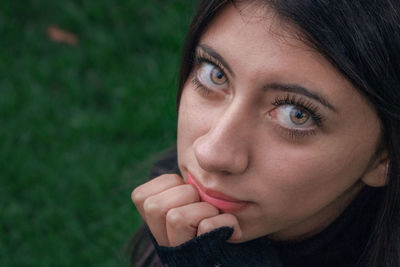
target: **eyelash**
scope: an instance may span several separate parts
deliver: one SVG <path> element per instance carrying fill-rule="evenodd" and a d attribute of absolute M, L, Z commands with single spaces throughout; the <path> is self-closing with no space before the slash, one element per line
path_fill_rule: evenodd
<path fill-rule="evenodd" d="M 299 108 L 303 109 L 309 113 L 311 117 L 314 121 L 317 126 L 320 127 L 322 126 L 322 117 L 318 112 L 318 107 L 313 104 L 312 102 L 305 99 L 301 97 L 297 97 L 296 95 L 289 95 L 289 94 L 285 96 L 287 97 L 282 98 L 278 96 L 275 99 L 271 104 L 275 106 L 276 107 L 284 105 L 292 105 Z"/>
<path fill-rule="evenodd" d="M 303 98 L 288 94 L 283 98 L 277 96 L 271 104 L 276 107 L 284 105 L 292 105 L 299 108 L 303 109 L 308 112 L 315 123 L 318 127 L 322 127 L 322 116 L 318 112 L 318 107 L 311 102 Z M 207 54 L 197 50 L 194 62 L 195 69 L 203 63 L 207 63 L 211 64 L 220 69 L 222 73 L 226 76 L 225 70 L 222 64 Z M 303 137 L 316 135 L 316 129 L 299 130 L 301 129 L 291 129 L 280 126 L 278 128 L 288 134 L 290 138 L 295 139 Z M 199 91 L 203 96 L 208 96 L 213 91 L 204 86 L 197 78 L 195 74 L 191 82 L 195 85 L 195 89 Z"/>
<path fill-rule="evenodd" d="M 284 105 L 292 105 L 299 108 L 303 109 L 308 112 L 315 123 L 316 126 L 320 128 L 322 127 L 323 118 L 318 112 L 318 107 L 313 104 L 312 102 L 300 97 L 298 97 L 295 95 L 291 95 L 287 94 L 285 98 L 277 97 L 271 104 L 277 107 Z M 280 126 L 278 126 L 279 130 L 280 130 L 287 134 L 290 138 L 295 140 L 299 138 L 316 135 L 316 129 L 308 129 L 304 130 L 300 129 L 291 129 Z"/>
<path fill-rule="evenodd" d="M 192 82 L 194 85 L 196 90 L 200 92 L 202 96 L 206 97 L 207 96 L 211 93 L 212 93 L 212 91 L 206 87 L 195 77 L 193 77 Z"/>
<path fill-rule="evenodd" d="M 197 51 L 195 57 L 195 66 L 197 66 L 201 64 L 202 63 L 207 63 L 211 64 L 220 69 L 222 73 L 226 76 L 226 71 L 223 65 L 217 60 L 208 54 L 201 51 Z"/>
<path fill-rule="evenodd" d="M 195 57 L 194 63 L 195 69 L 203 63 L 207 63 L 212 65 L 220 69 L 220 70 L 226 78 L 227 77 L 225 69 L 223 65 L 212 57 L 205 53 L 201 51 L 197 51 Z M 195 86 L 195 89 L 199 91 L 203 96 L 207 96 L 211 93 L 214 92 L 208 88 L 197 79 L 196 75 L 194 75 L 192 81 L 192 82 Z"/>

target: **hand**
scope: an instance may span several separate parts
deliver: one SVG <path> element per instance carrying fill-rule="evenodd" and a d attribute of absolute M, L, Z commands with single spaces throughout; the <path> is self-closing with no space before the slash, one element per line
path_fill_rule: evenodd
<path fill-rule="evenodd" d="M 227 213 L 220 213 L 217 208 L 206 202 L 200 202 L 200 197 L 195 187 L 189 184 L 185 184 L 182 178 L 174 174 L 164 174 L 136 188 L 132 193 L 132 200 L 142 217 L 146 222 L 155 239 L 160 246 L 177 246 L 197 236 L 223 226 L 228 226 L 233 228 L 234 232 L 229 240 L 232 241 L 239 240 L 242 234 L 237 219 L 234 215 Z"/>

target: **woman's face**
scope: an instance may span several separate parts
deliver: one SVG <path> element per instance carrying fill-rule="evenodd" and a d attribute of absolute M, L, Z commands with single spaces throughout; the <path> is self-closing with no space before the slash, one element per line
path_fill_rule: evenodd
<path fill-rule="evenodd" d="M 371 166 L 380 135 L 380 123 L 374 110 L 347 80 L 320 54 L 295 38 L 296 31 L 287 27 L 270 11 L 254 6 L 239 9 L 229 5 L 219 15 L 201 37 L 196 52 L 196 60 L 194 68 L 184 87 L 180 103 L 178 127 L 178 158 L 179 166 L 185 180 L 193 179 L 203 191 L 202 199 L 216 206 L 223 212 L 229 212 L 237 217 L 243 233 L 243 241 L 269 234 L 276 239 L 302 238 L 319 232 L 335 219 L 354 197 L 371 171 Z"/>

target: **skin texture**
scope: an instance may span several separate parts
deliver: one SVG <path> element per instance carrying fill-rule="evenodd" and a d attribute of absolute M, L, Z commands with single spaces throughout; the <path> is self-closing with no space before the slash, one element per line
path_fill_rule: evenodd
<path fill-rule="evenodd" d="M 230 242 L 241 242 L 266 235 L 278 240 L 299 239 L 311 236 L 321 231 L 339 215 L 364 185 L 383 186 L 386 167 L 384 157 L 375 155 L 380 140 L 380 122 L 373 108 L 339 72 L 322 56 L 295 38 L 295 29 L 279 21 L 272 11 L 258 6 L 234 7 L 229 5 L 216 18 L 202 36 L 199 45 L 206 49 L 212 48 L 227 64 L 220 62 L 216 66 L 198 61 L 185 85 L 180 102 L 178 126 L 178 161 L 184 180 L 172 174 L 161 176 L 135 189 L 131 195 L 134 203 L 160 245 L 176 246 L 198 235 L 222 226 L 231 226 L 235 230 Z M 197 187 L 185 183 L 190 173 L 203 190 L 210 189 L 245 203 L 244 207 L 236 210 L 221 210 L 206 202 L 202 202 Z M 298 92 L 286 92 L 287 85 L 300 86 L 330 102 L 330 108 L 315 99 Z M 300 111 L 306 118 L 305 123 L 293 124 L 290 111 Z M 305 104 L 321 117 L 307 117 L 310 113 L 303 108 L 296 107 L 299 102 Z M 296 104 L 281 103 L 286 99 L 296 99 Z M 206 59 L 215 63 L 215 58 L 207 54 Z M 205 51 L 200 48 L 198 54 L 204 55 Z M 304 122 L 300 119 L 295 117 L 294 122 Z"/>

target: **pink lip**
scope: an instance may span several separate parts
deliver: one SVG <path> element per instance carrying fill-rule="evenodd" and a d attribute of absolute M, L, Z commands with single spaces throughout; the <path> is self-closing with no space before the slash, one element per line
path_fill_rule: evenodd
<path fill-rule="evenodd" d="M 195 186 L 199 193 L 201 200 L 209 203 L 219 209 L 223 211 L 231 212 L 233 211 L 237 211 L 243 208 L 248 202 L 241 201 L 225 195 L 223 193 L 210 189 L 205 188 L 195 180 L 195 178 L 188 172 L 187 179 L 187 183 Z"/>

